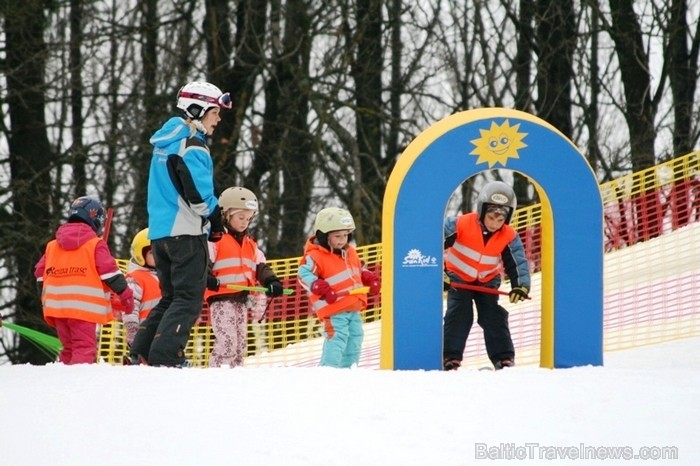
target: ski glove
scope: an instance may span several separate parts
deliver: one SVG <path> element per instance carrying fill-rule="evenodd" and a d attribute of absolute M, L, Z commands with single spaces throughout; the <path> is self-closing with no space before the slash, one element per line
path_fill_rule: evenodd
<path fill-rule="evenodd" d="M 128 285 L 119 295 L 120 303 L 122 307 L 120 310 L 126 314 L 131 314 L 134 310 L 134 301 L 132 289 Z"/>
<path fill-rule="evenodd" d="M 282 296 L 283 292 L 283 287 L 281 282 L 277 279 L 273 279 L 266 284 L 267 288 L 266 295 L 272 298 Z"/>
<path fill-rule="evenodd" d="M 220 241 L 225 233 L 224 225 L 220 207 L 217 205 L 215 209 L 209 217 L 210 225 L 210 230 L 208 240 L 212 242 L 216 242 Z"/>
<path fill-rule="evenodd" d="M 451 279 L 449 275 L 445 272 L 443 270 L 443 291 L 448 291 L 451 287 Z"/>
<path fill-rule="evenodd" d="M 337 299 L 337 294 L 325 280 L 321 279 L 316 279 L 318 280 L 314 281 L 311 287 L 311 292 L 323 298 L 329 304 L 334 303 Z"/>
<path fill-rule="evenodd" d="M 123 307 L 121 303 L 120 298 L 116 293 L 112 292 L 110 294 L 111 309 L 112 307 L 113 315 L 115 320 L 123 320 Z"/>
<path fill-rule="evenodd" d="M 369 295 L 375 295 L 379 293 L 381 289 L 381 282 L 377 276 L 373 273 L 367 270 L 362 270 L 361 277 L 363 285 L 369 287 Z"/>
<path fill-rule="evenodd" d="M 220 284 L 219 280 L 215 277 L 211 275 L 207 275 L 206 284 L 206 288 L 211 291 L 219 291 L 220 285 Z"/>
<path fill-rule="evenodd" d="M 516 303 L 525 299 L 528 298 L 528 288 L 524 286 L 520 286 L 512 289 L 509 294 L 509 299 L 511 303 Z"/>

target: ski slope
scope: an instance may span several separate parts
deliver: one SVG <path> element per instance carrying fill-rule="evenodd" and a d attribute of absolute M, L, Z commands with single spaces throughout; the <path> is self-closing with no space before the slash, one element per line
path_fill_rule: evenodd
<path fill-rule="evenodd" d="M 498 372 L 463 370 L 453 372 L 427 371 L 383 371 L 367 369 L 295 368 L 179 369 L 99 365 L 0 366 L 0 440 L 0 464 L 15 466 L 76 466 L 142 464 L 177 466 L 194 465 L 367 465 L 564 464 L 612 464 L 697 465 L 700 459 L 699 433 L 700 337 L 607 354 L 605 366 L 550 370 L 524 365 Z M 666 455 L 667 459 L 651 461 L 595 458 L 620 455 Z M 569 459 L 583 453 L 588 459 Z M 506 456 L 521 455 L 519 462 Z"/>

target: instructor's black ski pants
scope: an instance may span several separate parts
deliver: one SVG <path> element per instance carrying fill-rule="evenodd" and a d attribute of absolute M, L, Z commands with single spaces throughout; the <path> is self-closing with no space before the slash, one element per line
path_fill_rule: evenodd
<path fill-rule="evenodd" d="M 184 351 L 192 328 L 202 310 L 208 262 L 208 249 L 206 236 L 182 236 L 168 237 L 152 241 L 152 247 L 162 295 L 160 302 L 152 309 L 148 316 L 140 325 L 131 348 L 131 354 L 143 357 L 149 365 L 164 366 L 182 366 L 185 361 Z"/>

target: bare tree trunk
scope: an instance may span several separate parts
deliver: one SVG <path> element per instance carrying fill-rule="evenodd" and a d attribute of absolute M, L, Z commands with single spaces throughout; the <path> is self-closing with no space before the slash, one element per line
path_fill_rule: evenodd
<path fill-rule="evenodd" d="M 655 136 L 654 122 L 655 114 L 655 106 L 651 94 L 651 78 L 649 72 L 649 59 L 643 44 L 641 28 L 634 13 L 632 0 L 610 0 L 612 19 L 612 25 L 610 32 L 615 44 L 626 101 L 626 107 L 625 116 L 629 129 L 633 171 L 638 171 L 653 166 L 655 162 L 654 140 Z"/>
<path fill-rule="evenodd" d="M 538 52 L 537 71 L 537 108 L 539 116 L 553 125 L 568 137 L 572 138 L 571 108 L 571 86 L 573 77 L 572 58 L 575 47 L 576 39 L 573 4 L 572 0 L 537 0 L 537 29 L 536 36 Z"/>
<path fill-rule="evenodd" d="M 517 39 L 517 51 L 514 65 L 516 77 L 516 85 L 515 108 L 524 111 L 532 113 L 533 102 L 532 101 L 532 85 L 531 81 L 533 62 L 533 47 L 535 39 L 533 24 L 535 12 L 534 0 L 521 0 L 518 15 L 518 20 L 516 23 L 518 36 Z"/>
<path fill-rule="evenodd" d="M 309 69 L 310 49 L 308 5 L 302 0 L 291 0 L 286 6 L 284 21 L 284 39 L 280 42 L 273 40 L 280 48 L 274 55 L 285 59 L 277 59 L 273 72 L 268 81 L 265 92 L 266 102 L 261 143 L 256 149 L 252 168 L 245 180 L 245 186 L 258 186 L 265 191 L 267 202 L 262 205 L 263 211 L 258 221 L 268 239 L 266 255 L 273 258 L 299 255 L 300 247 L 304 244 L 307 234 L 305 227 L 310 205 L 311 191 L 314 169 L 311 156 L 312 148 L 307 121 L 309 110 Z"/>
<path fill-rule="evenodd" d="M 311 48 L 309 7 L 304 0 L 291 0 L 288 4 L 286 27 L 287 35 L 285 43 L 294 45 L 289 49 L 290 57 L 289 70 L 293 78 L 287 91 L 286 99 L 290 112 L 288 116 L 290 129 L 286 141 L 282 141 L 282 156 L 280 160 L 283 177 L 283 194 L 280 200 L 282 208 L 280 243 L 274 251 L 277 257 L 287 257 L 300 254 L 300 249 L 308 235 L 305 227 L 310 205 L 314 167 L 311 162 L 312 146 L 308 125 L 310 84 L 309 65 Z"/>
<path fill-rule="evenodd" d="M 692 133 L 693 120 L 694 98 L 697 87 L 698 73 L 698 55 L 700 48 L 700 21 L 696 25 L 696 30 L 691 37 L 686 18 L 688 12 L 686 0 L 672 0 L 668 30 L 668 48 L 669 78 L 673 101 L 674 118 L 673 141 L 673 156 L 684 155 L 692 151 L 699 135 Z M 687 41 L 689 35 L 692 41 L 690 50 Z"/>
<path fill-rule="evenodd" d="M 602 163 L 598 141 L 598 124 L 599 118 L 598 99 L 600 92 L 598 53 L 599 34 L 598 32 L 599 22 L 597 9 L 591 8 L 591 22 L 590 73 L 589 78 L 591 90 L 590 102 L 587 108 L 585 120 L 589 135 L 587 159 L 595 172 L 601 162 Z"/>
<path fill-rule="evenodd" d="M 83 0 L 70 0 L 70 74 L 71 113 L 72 117 L 71 127 L 72 143 L 71 151 L 73 156 L 73 178 L 75 185 L 75 197 L 85 195 L 87 185 L 85 167 L 87 159 L 87 154 L 83 142 L 83 129 L 84 123 L 82 113 L 83 86 L 81 77 L 82 65 L 81 49 L 83 40 L 82 32 L 83 24 Z"/>
<path fill-rule="evenodd" d="M 230 75 L 230 64 L 232 53 L 232 39 L 229 4 L 228 0 L 206 0 L 203 28 L 207 53 L 206 58 L 206 72 L 208 80 L 219 87 L 225 92 L 231 92 L 225 87 Z M 231 131 L 231 113 L 224 110 L 221 114 L 222 119 L 217 130 L 214 135 L 211 150 L 216 166 L 215 173 L 216 185 L 215 189 L 218 194 L 228 187 L 235 186 L 235 152 L 225 152 L 228 145 L 228 135 Z"/>
<path fill-rule="evenodd" d="M 138 150 L 130 157 L 136 177 L 133 204 L 133 214 L 129 220 L 129 227 L 127 231 L 131 236 L 148 225 L 147 205 L 147 192 L 148 178 L 152 147 L 149 141 L 151 136 L 158 126 L 164 100 L 157 93 L 158 54 L 157 50 L 159 26 L 158 17 L 158 0 L 144 0 L 138 4 L 141 11 L 140 26 L 142 41 L 141 55 L 143 71 L 142 76 L 144 115 L 144 124 L 139 136 Z M 167 101 L 174 101 L 174 96 L 168 94 Z"/>
<path fill-rule="evenodd" d="M 533 27 L 535 8 L 533 0 L 521 0 L 516 28 L 518 34 L 517 41 L 517 51 L 514 64 L 516 79 L 515 107 L 520 110 L 532 113 L 533 109 L 531 80 L 533 64 L 533 48 L 535 37 Z M 536 197 L 529 194 L 530 184 L 526 177 L 515 172 L 513 188 L 520 206 L 524 206 L 534 203 Z"/>
<path fill-rule="evenodd" d="M 114 203 L 120 175 L 125 175 L 117 173 L 116 165 L 117 161 L 117 142 L 119 138 L 120 94 L 119 96 L 120 82 L 120 68 L 118 63 L 119 51 L 119 43 L 117 37 L 110 35 L 110 60 L 107 68 L 108 72 L 108 86 L 107 97 L 109 104 L 107 110 L 107 125 L 106 138 L 108 142 L 104 157 L 104 163 L 105 177 L 102 192 L 102 196 L 101 200 L 105 208 L 115 208 Z M 105 238 L 111 249 L 113 249 L 115 243 L 114 239 L 116 235 L 112 233 Z M 114 216 L 112 222 L 116 225 L 118 216 Z"/>
<path fill-rule="evenodd" d="M 13 213 L 11 222 L 3 223 L 2 240 L 10 244 L 15 268 L 13 272 L 17 286 L 15 323 L 46 332 L 50 331 L 43 319 L 43 314 L 33 275 L 34 266 L 43 252 L 43 246 L 53 233 L 51 229 L 54 219 L 50 211 L 51 180 L 49 170 L 55 155 L 49 143 L 44 113 L 46 104 L 44 76 L 47 50 L 43 37 L 45 25 L 43 2 L 36 0 L 28 0 L 20 2 L 3 2 L 3 13 L 5 26 L 7 79 L 7 102 L 12 130 L 8 141 L 11 174 L 10 189 L 12 199 Z M 14 363 L 44 364 L 49 359 L 39 350 L 21 338 L 19 346 L 13 358 Z"/>
<path fill-rule="evenodd" d="M 221 84 L 224 90 L 230 92 L 233 100 L 233 110 L 224 115 L 217 133 L 220 137 L 218 146 L 214 148 L 216 155 L 216 170 L 217 184 L 223 188 L 235 185 L 240 182 L 240 177 L 235 177 L 239 170 L 236 164 L 236 151 L 240 144 L 241 131 L 246 113 L 253 97 L 255 82 L 264 66 L 265 60 L 265 45 L 267 26 L 267 19 L 266 12 L 268 4 L 267 0 L 240 0 L 236 8 L 236 31 L 234 48 L 235 54 L 235 59 L 233 67 L 229 67 L 223 76 Z M 250 145 L 254 145 L 256 141 L 250 141 Z"/>
<path fill-rule="evenodd" d="M 700 21 L 696 26 L 696 31 L 691 35 L 686 18 L 688 12 L 686 0 L 672 0 L 671 5 L 670 18 L 668 28 L 668 50 L 666 59 L 669 64 L 669 81 L 672 94 L 674 115 L 673 142 L 673 156 L 686 154 L 691 152 L 697 141 L 698 134 L 693 134 L 693 118 L 694 98 L 697 86 L 698 60 L 698 52 L 700 48 Z M 686 225 L 690 220 L 691 199 L 688 195 L 689 191 L 688 180 L 679 180 L 674 183 L 669 198 L 669 206 L 673 209 L 672 226 L 674 230 Z M 687 36 L 691 37 L 691 45 L 689 50 Z M 678 166 L 680 172 L 684 167 Z"/>
<path fill-rule="evenodd" d="M 389 127 L 386 145 L 387 147 L 387 158 L 390 159 L 390 163 L 393 164 L 400 154 L 399 139 L 401 119 L 401 98 L 404 92 L 404 87 L 401 72 L 401 60 L 403 49 L 401 36 L 402 28 L 402 21 L 401 17 L 402 5 L 402 0 L 391 0 L 389 12 L 389 25 L 391 32 L 391 44 L 390 49 L 391 59 L 391 78 L 389 104 L 389 112 L 390 116 Z"/>
<path fill-rule="evenodd" d="M 656 105 L 651 96 L 651 79 L 649 69 L 649 58 L 644 48 L 641 29 L 634 11 L 632 0 L 610 0 L 612 23 L 610 33 L 615 43 L 626 100 L 625 118 L 629 129 L 632 164 L 633 171 L 639 171 L 651 167 L 655 164 L 655 155 L 654 142 L 656 134 L 654 124 Z M 659 236 L 661 227 L 660 210 L 660 201 L 656 192 L 656 176 L 650 173 L 645 176 L 635 178 L 637 185 L 634 189 L 636 227 L 644 229 L 638 232 L 641 241 Z"/>
<path fill-rule="evenodd" d="M 356 237 L 359 244 L 376 242 L 381 240 L 381 225 L 382 203 L 385 186 L 384 165 L 382 154 L 382 76 L 383 67 L 382 44 L 382 0 L 356 0 L 357 19 L 357 29 L 355 37 L 356 50 L 351 72 L 355 82 L 355 103 L 356 136 L 360 153 L 361 173 L 362 180 L 356 180 L 356 188 L 363 190 L 362 206 L 351 206 L 358 230 Z"/>

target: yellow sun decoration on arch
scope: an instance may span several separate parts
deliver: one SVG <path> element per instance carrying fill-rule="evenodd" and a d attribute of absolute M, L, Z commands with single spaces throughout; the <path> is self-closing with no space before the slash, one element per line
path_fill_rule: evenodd
<path fill-rule="evenodd" d="M 478 155 L 477 164 L 482 163 L 488 163 L 489 169 L 499 162 L 504 168 L 509 158 L 519 158 L 517 151 L 528 146 L 522 141 L 528 133 L 522 133 L 518 132 L 520 124 L 511 126 L 507 118 L 500 126 L 492 121 L 489 130 L 479 129 L 481 136 L 482 137 L 469 141 L 476 146 L 469 155 Z"/>

